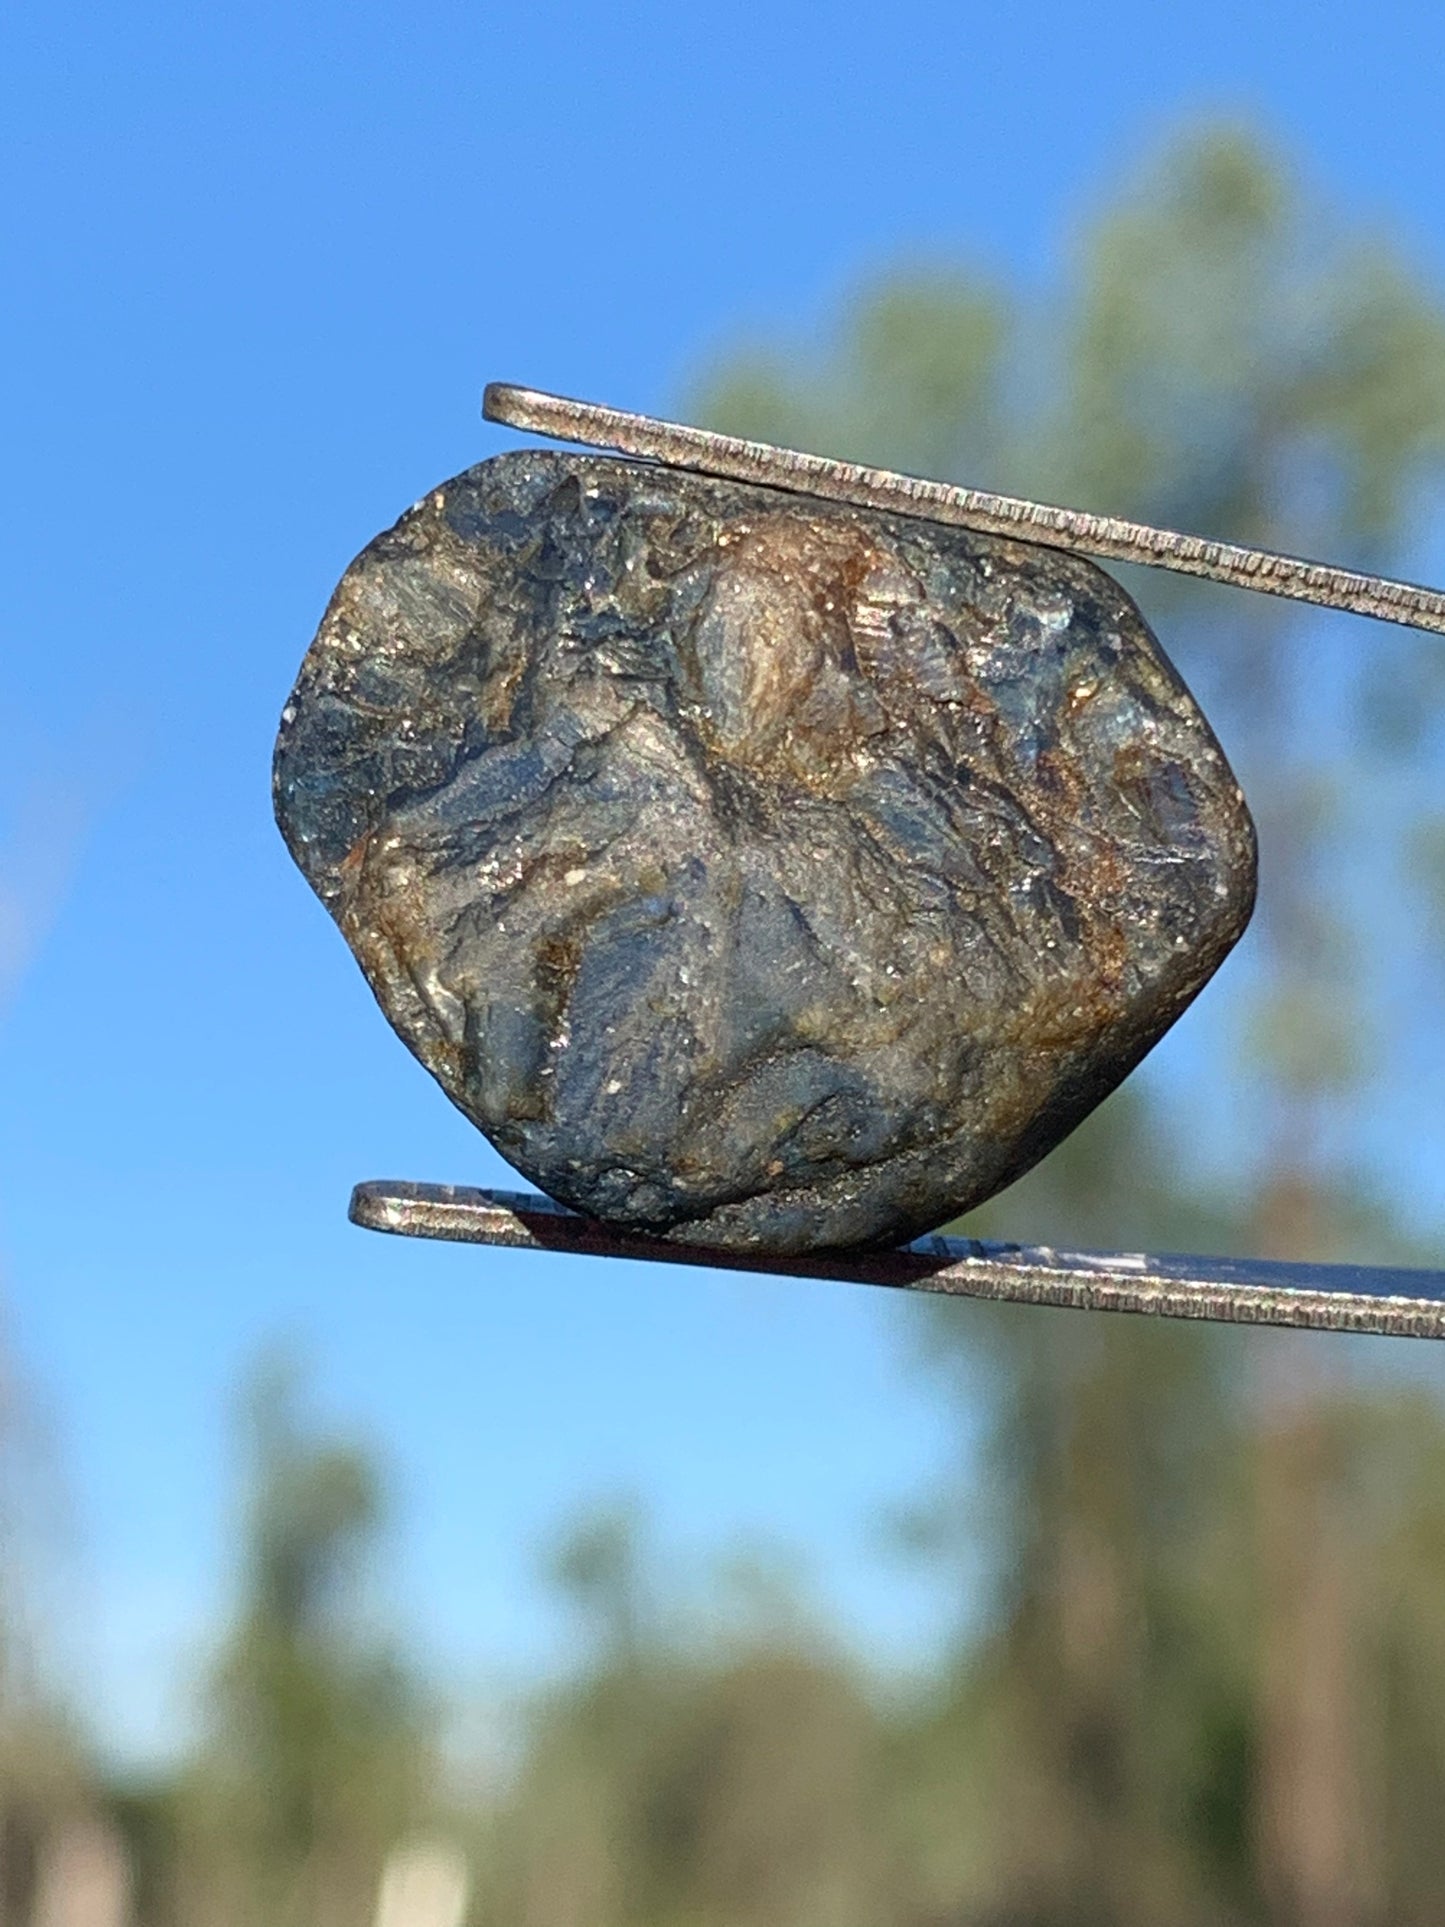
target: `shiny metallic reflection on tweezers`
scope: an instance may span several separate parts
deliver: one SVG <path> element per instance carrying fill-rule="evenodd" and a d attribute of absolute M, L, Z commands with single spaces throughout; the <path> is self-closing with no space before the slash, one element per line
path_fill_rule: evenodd
<path fill-rule="evenodd" d="M 486 388 L 482 414 L 490 420 L 522 430 L 732 479 L 915 517 L 1110 560 L 1135 563 L 1445 634 L 1445 594 L 1436 589 L 1299 558 L 1082 511 L 899 474 L 740 438 L 496 381 Z"/>
<path fill-rule="evenodd" d="M 947 1295 L 1234 1323 L 1424 1338 L 1445 1338 L 1445 1272 L 1183 1256 L 1069 1251 L 930 1235 L 899 1249 L 870 1253 L 823 1252 L 792 1258 L 680 1246 L 663 1240 L 624 1237 L 539 1195 L 396 1181 L 372 1181 L 355 1187 L 349 1213 L 352 1222 L 367 1229 L 420 1238 L 878 1285 Z"/>

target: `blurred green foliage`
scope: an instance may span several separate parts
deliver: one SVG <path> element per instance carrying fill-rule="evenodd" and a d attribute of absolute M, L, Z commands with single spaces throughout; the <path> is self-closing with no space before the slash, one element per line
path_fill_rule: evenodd
<path fill-rule="evenodd" d="M 368 1920 L 387 1854 L 422 1814 L 432 1794 L 433 1738 L 428 1706 L 414 1678 L 375 1622 L 369 1574 L 384 1513 L 373 1456 L 361 1446 L 321 1436 L 306 1419 L 295 1364 L 279 1356 L 263 1362 L 245 1391 L 241 1442 L 246 1488 L 238 1538 L 239 1562 L 232 1619 L 208 1683 L 204 1745 L 172 1793 L 170 1904 L 178 1919 L 232 1927 L 347 1927 Z"/>
<path fill-rule="evenodd" d="M 1410 1468 L 1437 1458 L 1445 1432 L 1437 1406 L 1283 1341 L 1228 1342 L 1202 1331 L 947 1307 L 931 1312 L 927 1340 L 963 1419 L 989 1414 L 986 1458 L 960 1449 L 958 1484 L 933 1498 L 934 1542 L 994 1571 L 992 1610 L 959 1650 L 956 1701 L 933 1741 L 941 1790 L 973 1788 L 969 1863 L 940 1887 L 936 1919 L 1053 1923 L 1262 1920 L 1308 1925 L 1425 1920 L 1445 1902 L 1445 1854 L 1404 1816 L 1445 1795 L 1445 1760 L 1410 1716 L 1412 1766 L 1383 1769 L 1406 1706 L 1434 1704 L 1437 1632 L 1413 1617 L 1436 1594 L 1435 1501 Z M 1030 313 L 963 274 L 864 286 L 821 351 L 749 353 L 705 382 L 698 411 L 716 426 L 960 480 L 970 479 L 1282 549 L 1387 565 L 1409 547 L 1416 507 L 1445 457 L 1445 311 L 1386 245 L 1309 204 L 1276 158 L 1237 130 L 1186 133 L 1084 232 L 1063 286 Z M 1236 1043 L 1233 1083 L 1255 1098 L 1222 1126 L 1191 1123 L 1191 1094 L 1137 1080 L 974 1224 L 1034 1240 L 1387 1258 L 1403 1251 L 1349 1129 L 1362 1087 L 1387 1047 L 1389 985 L 1356 945 L 1373 894 L 1438 875 L 1439 835 L 1415 820 L 1440 748 L 1427 723 L 1387 727 L 1351 669 L 1326 653 L 1318 616 L 1146 577 L 1130 581 L 1206 701 L 1261 824 L 1263 896 L 1250 956 L 1214 991 Z M 1407 636 L 1372 652 L 1374 679 L 1429 690 L 1435 645 Z M 947 313 L 953 322 L 953 406 L 939 404 L 948 352 L 938 339 L 909 375 L 911 323 Z M 1376 798 L 1410 760 L 1416 806 L 1389 820 Z M 1421 919 L 1405 910 L 1388 934 L 1407 949 Z M 875 439 L 864 389 L 888 414 Z"/>

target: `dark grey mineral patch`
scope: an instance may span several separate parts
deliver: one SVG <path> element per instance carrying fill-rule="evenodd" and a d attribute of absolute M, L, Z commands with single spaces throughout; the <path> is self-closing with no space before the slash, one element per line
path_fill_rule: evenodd
<path fill-rule="evenodd" d="M 274 769 L 278 818 L 293 855 L 344 931 L 389 1019 L 459 1107 L 527 1177 L 567 1204 L 635 1232 L 778 1252 L 905 1239 L 975 1204 L 1032 1165 L 1121 1080 L 1197 993 L 1244 928 L 1254 896 L 1254 832 L 1238 787 L 1209 728 L 1129 598 L 1094 565 L 1036 547 L 614 459 L 530 451 L 492 459 L 437 489 L 362 553 L 339 585 L 285 712 Z"/>

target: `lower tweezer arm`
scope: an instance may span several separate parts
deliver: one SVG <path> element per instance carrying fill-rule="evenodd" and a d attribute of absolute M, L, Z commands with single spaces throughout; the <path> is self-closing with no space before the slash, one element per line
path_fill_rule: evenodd
<path fill-rule="evenodd" d="M 931 1235 L 896 1250 L 867 1253 L 827 1252 L 793 1257 L 681 1246 L 661 1239 L 620 1236 L 593 1220 L 576 1215 L 543 1196 L 430 1184 L 370 1181 L 354 1188 L 349 1217 L 363 1228 L 421 1238 L 889 1286 L 940 1294 L 1225 1322 L 1415 1337 L 1445 1337 L 1445 1272 L 1141 1254 L 1074 1252 Z"/>

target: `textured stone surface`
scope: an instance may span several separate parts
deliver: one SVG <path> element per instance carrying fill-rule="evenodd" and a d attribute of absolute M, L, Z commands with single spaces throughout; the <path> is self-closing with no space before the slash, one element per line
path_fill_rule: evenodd
<path fill-rule="evenodd" d="M 1207 980 L 1247 922 L 1254 891 L 1254 832 L 1235 781 L 1205 722 L 1126 595 L 1095 566 L 1046 550 L 607 458 L 530 451 L 489 461 L 436 490 L 361 554 L 340 583 L 286 711 L 276 757 L 277 816 L 295 857 L 340 924 L 390 1020 L 455 1101 L 526 1176 L 564 1202 L 636 1231 L 779 1251 L 903 1239 L 981 1200 L 1039 1158 L 1125 1075 Z"/>

